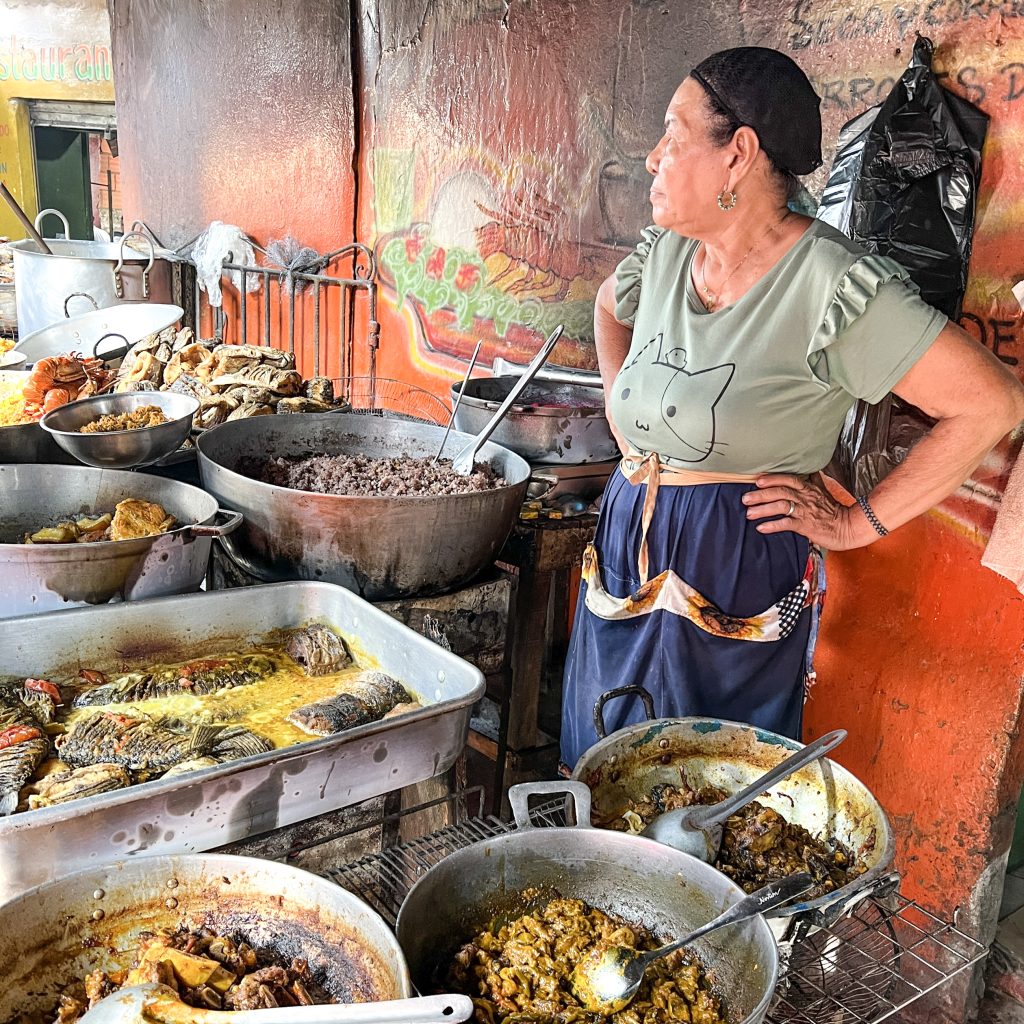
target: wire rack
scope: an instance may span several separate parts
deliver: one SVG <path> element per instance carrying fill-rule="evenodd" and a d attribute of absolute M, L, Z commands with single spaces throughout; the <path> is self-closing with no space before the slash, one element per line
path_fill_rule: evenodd
<path fill-rule="evenodd" d="M 812 929 L 798 940 L 782 943 L 784 973 L 767 1020 L 772 1024 L 875 1024 L 888 1018 L 982 960 L 988 949 L 955 926 L 895 893 L 880 899 L 868 898 L 832 926 Z M 516 826 L 493 816 L 477 815 L 423 835 L 415 836 L 346 864 L 324 870 L 325 874 L 369 903 L 393 927 L 405 895 L 420 877 L 451 853 L 479 841 L 512 832 Z M 556 799 L 530 808 L 534 826 L 564 825 L 564 802 Z M 424 804 L 394 818 L 424 810 Z"/>

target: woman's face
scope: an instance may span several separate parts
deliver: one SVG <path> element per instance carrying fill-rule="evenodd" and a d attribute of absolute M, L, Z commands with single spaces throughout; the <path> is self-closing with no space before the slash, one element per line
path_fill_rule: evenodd
<path fill-rule="evenodd" d="M 694 79 L 686 78 L 676 91 L 666 111 L 664 135 L 646 159 L 647 170 L 654 176 L 650 192 L 654 224 L 688 237 L 700 238 L 720 225 L 723 214 L 717 206 L 716 197 L 728 184 L 730 162 L 734 155 L 730 146 L 717 147 L 709 136 L 708 127 L 709 112 L 703 87 Z"/>

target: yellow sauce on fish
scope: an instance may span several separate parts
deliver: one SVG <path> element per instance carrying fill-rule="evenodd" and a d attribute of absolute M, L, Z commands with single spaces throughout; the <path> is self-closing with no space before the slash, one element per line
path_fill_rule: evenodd
<path fill-rule="evenodd" d="M 279 748 L 317 738 L 286 720 L 288 715 L 300 707 L 345 692 L 361 672 L 379 668 L 379 663 L 346 636 L 346 643 L 353 658 L 353 665 L 340 672 L 318 677 L 309 676 L 277 646 L 254 646 L 245 652 L 266 655 L 275 663 L 278 671 L 260 681 L 204 695 L 182 693 L 171 696 L 124 703 L 113 703 L 75 709 L 62 718 L 67 727 L 99 711 L 122 714 L 143 713 L 155 718 L 170 717 L 189 721 L 242 726 L 264 737 Z M 146 665 L 146 670 L 156 672 L 165 666 Z M 217 656 L 203 650 L 196 657 Z"/>

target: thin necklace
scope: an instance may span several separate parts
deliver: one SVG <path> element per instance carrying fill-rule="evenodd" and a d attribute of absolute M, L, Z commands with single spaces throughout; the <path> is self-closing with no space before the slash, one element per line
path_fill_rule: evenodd
<path fill-rule="evenodd" d="M 776 224 L 770 224 L 767 230 L 754 242 L 741 259 L 728 274 L 719 287 L 719 296 L 727 284 L 749 257 L 761 244 L 771 231 L 780 226 L 786 220 L 785 216 Z M 704 249 L 704 258 L 701 265 L 701 289 L 704 295 L 703 303 L 708 312 L 713 312 L 718 304 L 718 296 L 709 289 L 706 279 L 707 245 L 702 242 Z"/>

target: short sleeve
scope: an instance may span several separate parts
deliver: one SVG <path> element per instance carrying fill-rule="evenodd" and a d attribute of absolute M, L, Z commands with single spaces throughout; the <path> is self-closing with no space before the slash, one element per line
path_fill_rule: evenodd
<path fill-rule="evenodd" d="M 615 289 L 615 316 L 617 320 L 630 326 L 634 324 L 640 298 L 643 270 L 652 246 L 664 229 L 654 226 L 650 226 L 642 230 L 640 241 L 632 253 L 620 262 L 615 271 L 616 284 Z"/>
<path fill-rule="evenodd" d="M 896 262 L 886 257 L 868 254 L 855 261 L 842 279 L 812 344 L 812 360 L 816 373 L 842 388 L 854 397 L 873 404 L 881 400 L 924 353 L 948 322 L 946 316 L 923 301 L 906 271 Z"/>

